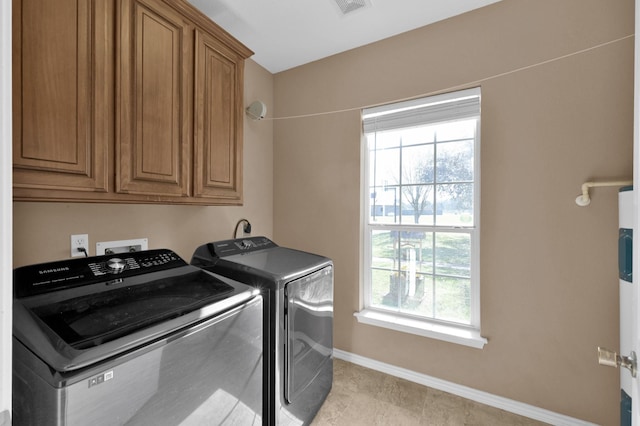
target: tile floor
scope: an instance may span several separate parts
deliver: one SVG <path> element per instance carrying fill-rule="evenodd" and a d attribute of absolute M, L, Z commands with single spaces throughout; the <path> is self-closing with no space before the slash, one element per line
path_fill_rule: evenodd
<path fill-rule="evenodd" d="M 388 375 L 344 361 L 335 359 L 334 364 L 334 381 L 332 390 L 312 423 L 312 426 L 326 426 L 391 425 L 396 426 L 425 425 L 459 426 L 465 425 L 484 426 L 530 426 L 545 425 L 543 423 L 471 401 L 460 397 Z"/>

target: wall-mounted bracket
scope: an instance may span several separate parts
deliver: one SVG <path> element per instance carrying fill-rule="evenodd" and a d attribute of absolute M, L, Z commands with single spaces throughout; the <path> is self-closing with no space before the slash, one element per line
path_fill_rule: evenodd
<path fill-rule="evenodd" d="M 609 187 L 616 186 L 620 187 L 634 184 L 632 180 L 623 180 L 621 181 L 592 182 L 586 182 L 582 184 L 582 194 L 577 197 L 575 201 L 578 206 L 584 207 L 589 205 L 591 201 L 589 193 L 589 189 L 593 187 Z"/>

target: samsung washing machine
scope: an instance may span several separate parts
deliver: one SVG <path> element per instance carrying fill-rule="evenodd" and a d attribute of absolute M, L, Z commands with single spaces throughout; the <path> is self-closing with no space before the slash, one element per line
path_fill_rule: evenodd
<path fill-rule="evenodd" d="M 310 423 L 323 403 L 332 386 L 333 370 L 333 262 L 326 257 L 280 246 L 265 237 L 250 237 L 209 243 L 197 248 L 191 260 L 191 264 L 262 290 L 265 302 L 264 335 L 264 408 L 263 423 L 271 425 L 301 425 Z"/>
<path fill-rule="evenodd" d="M 100 426 L 129 425 L 261 425 L 263 409 L 263 298 L 255 288 L 213 274 L 188 264 L 170 250 L 160 249 L 131 253 L 72 259 L 22 267 L 14 270 L 13 335 L 13 425 Z"/>

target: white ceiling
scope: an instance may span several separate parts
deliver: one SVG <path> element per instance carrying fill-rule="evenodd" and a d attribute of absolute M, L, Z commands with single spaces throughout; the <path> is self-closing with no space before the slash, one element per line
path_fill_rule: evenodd
<path fill-rule="evenodd" d="M 494 3 L 501 0 L 365 0 L 366 6 L 344 15 L 334 0 L 188 0 L 256 54 L 251 58 L 273 74 L 285 70 L 439 21 L 475 9 Z M 360 0 L 341 0 L 347 3 Z"/>

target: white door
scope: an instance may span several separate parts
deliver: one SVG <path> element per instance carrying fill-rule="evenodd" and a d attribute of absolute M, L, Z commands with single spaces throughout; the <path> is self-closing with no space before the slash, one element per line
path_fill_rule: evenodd
<path fill-rule="evenodd" d="M 630 334 L 631 350 L 639 354 L 640 342 L 640 309 L 639 305 L 640 301 L 640 276 L 639 272 L 640 262 L 637 262 L 640 258 L 640 206 L 638 194 L 640 190 L 640 0 L 636 0 L 635 5 L 635 57 L 634 102 L 634 183 L 632 217 L 635 234 L 633 241 L 633 267 L 632 292 L 632 300 L 630 312 L 621 316 L 621 323 L 627 321 L 630 325 L 628 332 Z M 640 382 L 638 376 L 629 380 L 631 384 L 632 410 L 632 426 L 640 426 Z"/>
<path fill-rule="evenodd" d="M 636 407 L 638 403 L 638 397 L 637 362 L 636 355 L 639 345 L 637 321 L 638 309 L 637 279 L 633 273 L 638 256 L 633 254 L 640 253 L 636 248 L 638 244 L 638 233 L 633 231 L 638 230 L 638 220 L 637 195 L 639 191 L 635 191 L 633 186 L 620 188 L 618 205 L 619 218 L 618 253 L 619 285 L 620 327 L 620 338 L 619 349 L 617 353 L 606 348 L 598 348 L 598 357 L 601 364 L 616 367 L 620 366 L 620 426 L 640 425 L 640 410 Z"/>
<path fill-rule="evenodd" d="M 632 409 L 634 378 L 636 366 L 635 351 L 634 347 L 636 328 L 634 319 L 637 311 L 635 293 L 636 284 L 633 283 L 634 243 L 634 228 L 637 215 L 634 206 L 637 191 L 631 191 L 632 187 L 622 188 L 619 194 L 619 224 L 618 249 L 620 317 L 620 355 L 609 361 L 615 364 L 621 363 L 625 368 L 621 368 L 620 374 L 621 392 L 621 403 L 620 408 L 621 426 L 632 426 Z"/>

